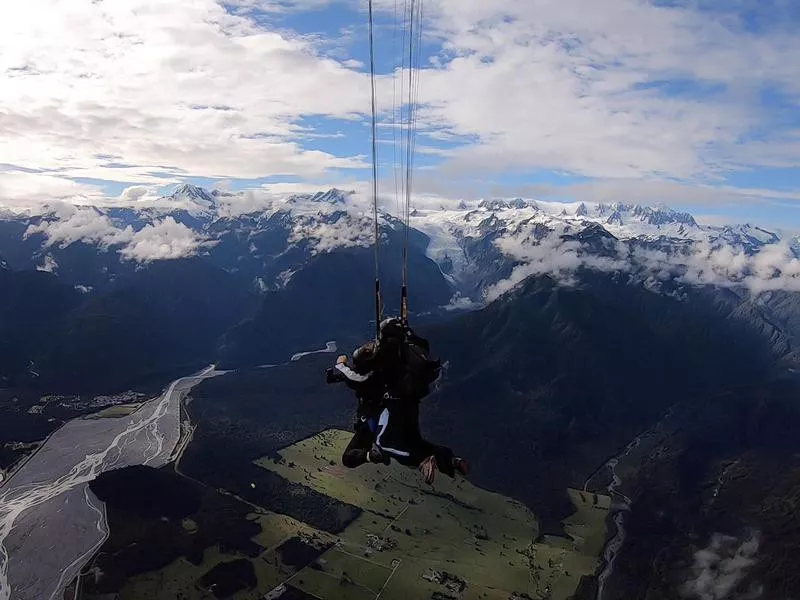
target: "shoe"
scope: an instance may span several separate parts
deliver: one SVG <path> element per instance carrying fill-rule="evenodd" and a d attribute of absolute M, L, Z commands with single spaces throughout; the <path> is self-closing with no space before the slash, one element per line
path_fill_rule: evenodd
<path fill-rule="evenodd" d="M 433 483 L 437 466 L 435 457 L 432 455 L 422 461 L 419 467 L 424 479 L 424 482 L 429 485 Z"/>
<path fill-rule="evenodd" d="M 452 460 L 453 468 L 454 466 L 455 471 L 459 472 L 463 476 L 467 476 L 469 472 L 469 466 L 466 460 L 462 458 L 458 457 L 454 457 Z"/>
<path fill-rule="evenodd" d="M 390 463 L 390 458 L 388 454 L 382 451 L 380 447 L 375 444 L 373 444 L 371 449 L 368 451 L 367 456 L 369 462 L 376 463 L 381 463 L 388 466 Z"/>

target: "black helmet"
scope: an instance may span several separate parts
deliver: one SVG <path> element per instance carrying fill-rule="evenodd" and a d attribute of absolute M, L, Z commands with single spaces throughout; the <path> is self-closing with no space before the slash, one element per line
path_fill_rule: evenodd
<path fill-rule="evenodd" d="M 375 342 L 368 342 L 363 345 L 359 347 L 355 350 L 353 354 L 353 358 L 354 362 L 358 364 L 367 361 L 371 360 L 374 356 L 375 352 Z"/>
<path fill-rule="evenodd" d="M 379 330 L 381 340 L 387 340 L 394 339 L 399 340 L 404 337 L 405 329 L 401 319 L 396 317 L 395 317 L 385 319 L 380 323 Z"/>

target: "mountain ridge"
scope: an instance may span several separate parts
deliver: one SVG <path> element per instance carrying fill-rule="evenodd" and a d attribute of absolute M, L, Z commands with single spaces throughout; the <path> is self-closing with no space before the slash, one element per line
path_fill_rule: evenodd
<path fill-rule="evenodd" d="M 148 297 L 156 297 L 177 275 L 182 265 L 205 265 L 193 286 L 198 296 L 218 297 L 214 284 L 224 277 L 230 290 L 230 302 L 218 305 L 237 317 L 222 330 L 211 326 L 206 332 L 220 337 L 200 343 L 207 358 L 221 358 L 226 365 L 271 363 L 337 338 L 350 343 L 370 333 L 374 299 L 372 288 L 374 232 L 370 206 L 353 191 L 335 189 L 274 199 L 248 212 L 227 210 L 232 198 L 245 203 L 247 193 L 206 190 L 189 184 L 177 187 L 168 198 L 176 199 L 173 211 L 158 206 L 66 208 L 0 223 L 0 252 L 12 272 L 35 269 L 53 272 L 58 282 L 80 293 L 81 303 L 108 302 L 113 296 L 125 305 L 120 288 L 125 281 L 139 281 Z M 583 269 L 625 278 L 632 285 L 644 285 L 650 293 L 683 299 L 707 285 L 751 298 L 731 317 L 754 323 L 776 347 L 793 348 L 800 338 L 800 312 L 795 294 L 800 263 L 786 240 L 772 232 L 751 226 L 711 228 L 698 225 L 690 215 L 665 208 L 622 204 L 578 205 L 558 213 L 551 205 L 519 199 L 493 199 L 452 209 L 420 209 L 409 219 L 410 308 L 414 321 L 434 320 L 487 305 L 535 277 L 547 276 L 568 289 L 581 279 Z M 392 214 L 379 213 L 380 267 L 386 311 L 396 311 L 405 224 Z M 205 209 L 194 213 L 185 209 L 188 200 Z M 217 323 L 215 314 L 203 313 L 201 322 Z M 620 215 L 623 225 L 607 224 L 611 214 Z M 164 279 L 141 276 L 163 271 Z M 327 316 L 316 320 L 303 315 L 318 314 Z M 281 319 L 281 311 L 294 316 Z"/>
<path fill-rule="evenodd" d="M 474 481 L 527 503 L 542 519 L 542 535 L 564 535 L 559 521 L 571 510 L 564 489 L 588 487 L 590 476 L 673 414 L 675 426 L 624 467 L 631 508 L 628 555 L 619 571 L 636 573 L 607 589 L 638 589 L 639 581 L 663 586 L 665 599 L 676 589 L 669 577 L 687 577 L 693 554 L 715 530 L 730 531 L 753 520 L 770 535 L 764 560 L 779 559 L 794 540 L 774 540 L 778 526 L 797 518 L 782 511 L 779 503 L 794 498 L 795 480 L 774 467 L 783 452 L 796 453 L 800 413 L 795 408 L 800 340 L 800 299 L 793 277 L 800 269 L 790 241 L 754 226 L 707 228 L 682 214 L 624 205 L 555 211 L 543 202 L 493 201 L 451 210 L 416 210 L 409 233 L 409 301 L 413 326 L 430 340 L 434 354 L 445 361 L 444 376 L 422 406 L 423 433 L 469 458 Z M 210 445 L 213 465 L 195 455 L 194 469 L 216 471 L 219 487 L 227 487 L 233 453 L 224 436 L 236 436 L 242 451 L 266 429 L 251 422 L 250 406 L 268 411 L 264 418 L 281 434 L 264 394 L 306 432 L 330 417 L 346 424 L 353 407 L 323 397 L 325 355 L 290 362 L 290 355 L 336 341 L 343 354 L 374 335 L 374 261 L 371 213 L 354 194 L 337 190 L 293 197 L 245 212 L 231 210 L 230 198 L 246 201 L 246 195 L 180 189 L 174 207 L 72 209 L 0 223 L 0 253 L 8 261 L 0 276 L 0 386 L 9 398 L 21 388 L 38 401 L 41 394 L 126 390 L 144 381 L 165 381 L 210 363 L 240 372 L 199 386 L 198 396 L 217 385 L 221 402 L 192 403 L 193 409 L 238 413 L 238 425 L 222 417 Z M 404 224 L 385 212 L 379 221 L 380 261 L 386 315 L 398 311 Z M 273 494 L 267 480 L 245 478 L 247 494 Z M 28 414 L 11 400 L 4 408 L 47 427 L 49 414 Z M 756 573 L 768 585 L 778 585 L 779 578 L 764 568 Z M 202 439 L 202 430 L 186 453 L 189 465 Z M 715 507 L 713 488 L 730 515 L 723 517 Z M 602 474 L 588 491 L 604 491 Z M 250 455 L 238 468 L 256 470 Z M 657 563 L 662 541 L 668 563 Z M 742 481 L 725 481 L 727 472 L 735 472 Z M 208 210 L 187 210 L 190 201 Z M 742 471 L 726 471 L 737 460 Z M 330 393 L 347 399 L 346 389 Z M 613 599 L 638 596 L 619 592 Z M 762 498 L 771 504 L 759 513 Z"/>

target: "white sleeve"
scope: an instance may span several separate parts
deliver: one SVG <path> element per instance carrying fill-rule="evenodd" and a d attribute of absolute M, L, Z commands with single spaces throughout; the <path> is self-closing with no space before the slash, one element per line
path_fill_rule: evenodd
<path fill-rule="evenodd" d="M 357 373 L 352 369 L 343 363 L 339 363 L 334 367 L 349 380 L 353 382 L 359 383 L 367 381 L 371 375 L 371 373 L 367 373 L 366 375 L 361 375 Z"/>

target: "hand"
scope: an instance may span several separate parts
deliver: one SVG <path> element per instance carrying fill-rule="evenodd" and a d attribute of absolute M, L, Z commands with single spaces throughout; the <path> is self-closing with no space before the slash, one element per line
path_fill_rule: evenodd
<path fill-rule="evenodd" d="M 340 381 L 339 375 L 334 368 L 327 368 L 326 371 L 326 383 L 330 384 L 332 383 L 336 383 Z"/>
<path fill-rule="evenodd" d="M 342 364 L 346 363 L 347 357 L 346 355 L 340 355 L 337 359 L 336 364 Z"/>

